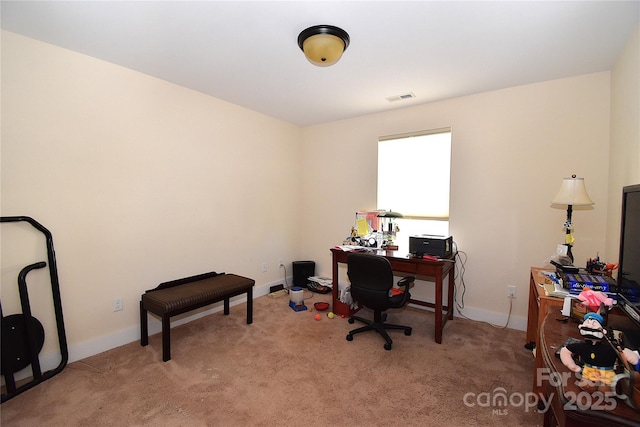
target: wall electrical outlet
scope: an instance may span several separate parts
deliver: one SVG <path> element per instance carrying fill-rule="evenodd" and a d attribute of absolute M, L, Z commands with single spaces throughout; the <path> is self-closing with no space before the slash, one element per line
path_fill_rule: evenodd
<path fill-rule="evenodd" d="M 513 285 L 509 285 L 508 287 L 507 285 L 507 296 L 510 298 L 514 298 L 515 300 L 517 293 L 517 287 Z"/>
<path fill-rule="evenodd" d="M 279 268 L 280 268 L 284 267 L 284 263 L 283 259 L 279 259 Z"/>
<path fill-rule="evenodd" d="M 113 299 L 113 310 L 114 312 L 123 310 L 123 299 L 122 297 L 118 297 Z"/>
<path fill-rule="evenodd" d="M 267 272 L 267 264 L 266 262 L 262 262 L 261 267 L 261 271 L 263 272 Z"/>

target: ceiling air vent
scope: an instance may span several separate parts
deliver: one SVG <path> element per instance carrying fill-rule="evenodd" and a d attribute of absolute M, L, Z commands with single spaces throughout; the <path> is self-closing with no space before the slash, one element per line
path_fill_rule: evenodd
<path fill-rule="evenodd" d="M 400 94 L 402 95 L 391 96 L 386 98 L 389 102 L 393 102 L 410 99 L 416 97 L 414 93 L 410 92 L 412 93 Z"/>

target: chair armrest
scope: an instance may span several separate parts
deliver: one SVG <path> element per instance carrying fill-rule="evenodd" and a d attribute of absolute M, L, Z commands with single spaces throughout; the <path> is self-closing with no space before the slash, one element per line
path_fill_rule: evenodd
<path fill-rule="evenodd" d="M 413 284 L 415 280 L 415 277 L 413 276 L 407 276 L 398 281 L 397 285 L 400 287 L 406 287 L 406 290 L 408 290 Z"/>
<path fill-rule="evenodd" d="M 408 276 L 403 278 L 397 282 L 398 287 L 403 288 L 401 293 L 395 297 L 397 297 L 395 304 L 397 304 L 396 307 L 400 307 L 406 305 L 409 301 L 411 299 L 411 295 L 409 291 L 414 285 L 415 277 L 411 276 Z"/>

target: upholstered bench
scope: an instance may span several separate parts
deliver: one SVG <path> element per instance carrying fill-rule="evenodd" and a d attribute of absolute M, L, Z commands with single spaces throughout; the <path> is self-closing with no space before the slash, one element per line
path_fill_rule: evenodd
<path fill-rule="evenodd" d="M 211 272 L 159 284 L 155 289 L 147 291 L 142 295 L 140 303 L 141 337 L 141 346 L 148 346 L 148 326 L 147 311 L 160 316 L 162 320 L 162 339 L 163 361 L 171 360 L 170 349 L 170 317 L 177 315 L 220 301 L 224 301 L 224 314 L 228 316 L 230 309 L 230 298 L 245 293 L 247 294 L 247 324 L 251 324 L 253 311 L 252 291 L 255 281 L 251 279 L 233 274 Z"/>

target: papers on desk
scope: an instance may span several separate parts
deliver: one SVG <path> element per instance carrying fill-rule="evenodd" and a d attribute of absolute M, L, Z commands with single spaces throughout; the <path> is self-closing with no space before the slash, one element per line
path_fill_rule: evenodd
<path fill-rule="evenodd" d="M 563 306 L 561 310 L 562 315 L 567 317 L 570 316 L 571 312 L 572 299 L 577 298 L 577 296 L 572 294 L 567 290 L 563 288 L 561 284 L 557 283 L 552 284 L 542 284 L 545 290 L 545 294 L 548 296 L 564 299 Z"/>
<path fill-rule="evenodd" d="M 366 218 L 360 218 L 356 220 L 357 235 L 360 237 L 364 236 L 370 233 L 370 230 L 369 225 Z"/>
<path fill-rule="evenodd" d="M 337 245 L 333 247 L 335 248 L 333 249 L 338 249 L 343 251 L 346 252 L 358 252 L 367 251 L 371 250 L 371 248 L 363 247 L 365 246 L 350 245 Z"/>
<path fill-rule="evenodd" d="M 571 294 L 568 290 L 563 288 L 559 283 L 554 283 L 552 284 L 541 284 L 543 287 L 547 296 L 562 298 L 569 297 L 573 298 L 577 298 L 577 295 Z"/>
<path fill-rule="evenodd" d="M 573 298 L 577 296 L 570 294 L 569 290 L 564 288 L 561 280 L 558 278 L 556 273 L 552 271 L 539 271 L 539 276 L 546 278 L 545 283 L 539 283 L 538 285 L 544 288 L 546 296 L 558 297 L 559 298 L 571 297 Z M 553 282 L 548 284 L 548 281 Z"/>

